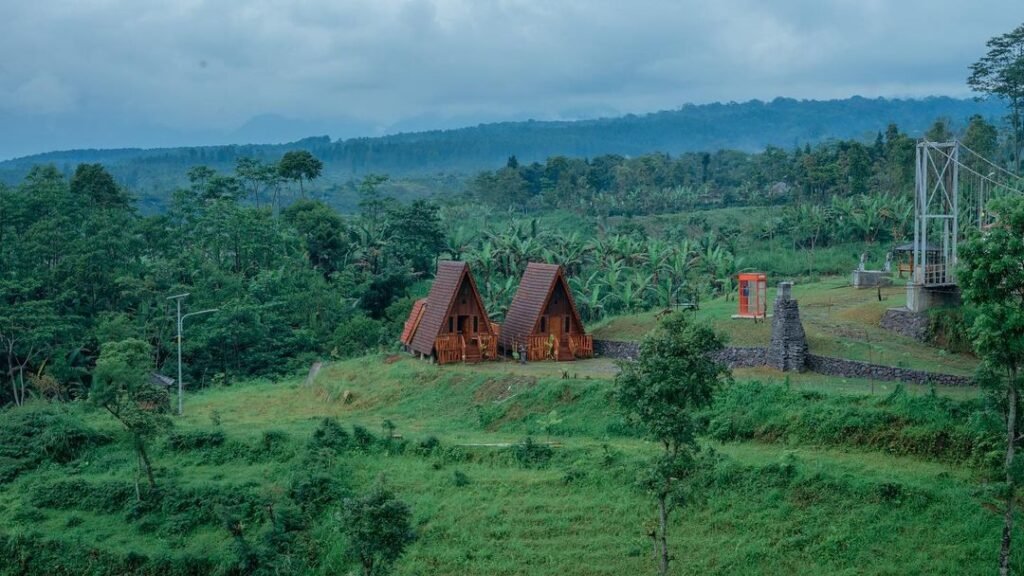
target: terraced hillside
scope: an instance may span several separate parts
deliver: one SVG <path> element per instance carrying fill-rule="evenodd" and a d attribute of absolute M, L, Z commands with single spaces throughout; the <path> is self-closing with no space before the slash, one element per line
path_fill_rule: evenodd
<path fill-rule="evenodd" d="M 345 573 L 355 567 L 343 555 L 345 541 L 336 513 L 343 497 L 361 492 L 381 476 L 414 510 L 417 539 L 395 568 L 399 574 L 634 574 L 653 569 L 649 530 L 654 520 L 653 500 L 636 487 L 640 461 L 658 448 L 636 438 L 616 413 L 612 394 L 615 365 L 605 360 L 552 364 L 437 367 L 403 356 L 373 356 L 326 366 L 312 385 L 298 379 L 210 389 L 191 396 L 174 432 L 155 449 L 159 493 L 134 494 L 135 462 L 127 442 L 103 415 L 80 407 L 33 406 L 27 413 L 56 415 L 105 439 L 83 444 L 67 433 L 70 457 L 24 463 L 11 451 L 17 421 L 8 411 L 1 426 L 6 480 L 0 487 L 0 552 L 6 559 L 0 574 L 47 570 L 56 574 Z M 706 415 L 705 458 L 692 483 L 692 499 L 670 527 L 678 574 L 986 574 L 995 565 L 1000 521 L 985 483 L 993 453 L 998 454 L 998 427 L 982 417 L 982 401 L 971 391 L 900 388 L 865 395 L 857 382 L 840 386 L 809 374 L 786 384 L 759 384 L 743 373 Z M 285 510 L 296 520 L 282 528 Z"/>

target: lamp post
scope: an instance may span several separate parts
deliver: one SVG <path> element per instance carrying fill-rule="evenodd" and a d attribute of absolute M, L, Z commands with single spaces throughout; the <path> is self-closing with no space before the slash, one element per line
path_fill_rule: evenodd
<path fill-rule="evenodd" d="M 176 301 L 177 315 L 177 320 L 176 324 L 177 330 L 177 358 L 178 380 L 178 416 L 183 415 L 183 391 L 182 368 L 182 346 L 183 324 L 184 320 L 189 317 L 218 311 L 220 309 L 210 309 L 181 315 L 181 303 L 183 299 L 189 296 L 189 293 L 184 293 L 167 298 Z"/>

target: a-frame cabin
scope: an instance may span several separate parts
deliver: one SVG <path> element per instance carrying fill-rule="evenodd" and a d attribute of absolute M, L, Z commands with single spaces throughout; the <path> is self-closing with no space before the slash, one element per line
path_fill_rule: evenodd
<path fill-rule="evenodd" d="M 403 330 L 402 341 L 409 351 L 422 357 L 435 357 L 439 364 L 458 362 L 474 362 L 497 358 L 497 327 L 490 322 L 475 282 L 466 263 L 455 261 L 441 261 L 428 297 L 415 303 Z"/>
<path fill-rule="evenodd" d="M 528 361 L 535 361 L 548 359 L 561 361 L 592 357 L 593 353 L 593 338 L 586 334 L 563 270 L 559 265 L 539 263 L 529 263 L 503 323 L 500 336 L 501 349 L 507 354 L 523 350 Z"/>

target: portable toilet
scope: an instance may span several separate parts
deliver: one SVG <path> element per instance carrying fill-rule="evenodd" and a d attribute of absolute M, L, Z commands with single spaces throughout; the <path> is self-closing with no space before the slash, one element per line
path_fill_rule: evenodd
<path fill-rule="evenodd" d="M 767 306 L 767 278 L 765 273 L 757 272 L 739 273 L 738 278 L 738 313 L 733 318 L 765 319 Z"/>

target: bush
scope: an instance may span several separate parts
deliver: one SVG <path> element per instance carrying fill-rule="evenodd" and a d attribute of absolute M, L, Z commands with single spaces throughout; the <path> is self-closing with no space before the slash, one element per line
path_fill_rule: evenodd
<path fill-rule="evenodd" d="M 307 517 L 311 517 L 321 512 L 329 505 L 340 500 L 345 494 L 340 484 L 333 476 L 325 474 L 311 474 L 302 476 L 292 481 L 289 493 L 290 498 L 296 503 Z"/>
<path fill-rule="evenodd" d="M 353 425 L 353 437 L 355 445 L 360 449 L 366 451 L 370 450 L 375 445 L 377 438 L 363 426 L 357 425 Z"/>
<path fill-rule="evenodd" d="M 420 456 L 428 456 L 432 455 L 441 448 L 441 441 L 435 436 L 429 436 L 429 437 L 417 443 L 414 453 Z"/>
<path fill-rule="evenodd" d="M 453 473 L 452 481 L 454 486 L 459 487 L 464 487 L 469 485 L 471 481 L 468 475 L 456 469 Z"/>
<path fill-rule="evenodd" d="M 193 450 L 199 450 L 223 446 L 226 438 L 223 432 L 219 431 L 177 431 L 171 433 L 167 439 L 167 445 L 169 449 L 178 452 L 185 452 Z"/>
<path fill-rule="evenodd" d="M 9 481 L 22 472 L 33 469 L 44 462 L 66 464 L 76 459 L 86 450 L 109 441 L 108 437 L 91 429 L 61 406 L 45 404 L 32 404 L 22 407 L 12 407 L 0 412 L 0 482 Z"/>
<path fill-rule="evenodd" d="M 309 449 L 314 450 L 327 449 L 337 453 L 345 451 L 351 447 L 352 439 L 348 433 L 336 419 L 332 418 L 324 418 L 311 437 L 309 444 Z"/>
<path fill-rule="evenodd" d="M 514 461 L 522 468 L 541 468 L 546 466 L 550 460 L 553 454 L 552 448 L 544 444 L 540 444 L 536 442 L 530 437 L 526 437 L 525 439 L 510 448 L 511 454 Z"/>

